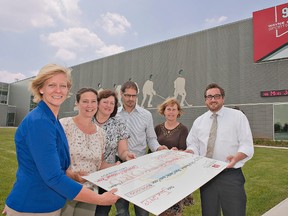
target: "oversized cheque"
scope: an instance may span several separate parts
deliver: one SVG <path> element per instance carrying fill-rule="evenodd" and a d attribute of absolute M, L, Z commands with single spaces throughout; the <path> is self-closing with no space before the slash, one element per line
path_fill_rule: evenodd
<path fill-rule="evenodd" d="M 83 178 L 107 190 L 114 188 L 118 188 L 117 195 L 156 215 L 161 213 L 203 185 L 223 170 L 227 165 L 227 163 L 208 158 L 187 153 L 180 151 L 165 150 L 161 151 L 158 151 L 126 162 L 119 165 L 95 172 Z"/>

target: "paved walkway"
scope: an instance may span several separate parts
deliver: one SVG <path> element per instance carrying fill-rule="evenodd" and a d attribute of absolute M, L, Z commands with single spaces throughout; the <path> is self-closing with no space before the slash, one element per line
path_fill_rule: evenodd
<path fill-rule="evenodd" d="M 288 147 L 282 147 L 272 146 L 258 145 L 254 145 L 254 147 L 268 148 L 281 149 L 287 149 L 288 151 Z M 287 215 L 288 215 L 288 214 L 287 213 Z"/>
<path fill-rule="evenodd" d="M 281 202 L 277 205 L 262 215 L 263 216 L 287 216 L 288 214 L 288 198 L 287 198 Z"/>

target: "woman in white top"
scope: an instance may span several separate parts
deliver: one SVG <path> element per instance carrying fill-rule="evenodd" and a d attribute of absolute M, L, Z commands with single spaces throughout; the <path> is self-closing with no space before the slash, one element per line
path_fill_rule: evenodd
<path fill-rule="evenodd" d="M 105 143 L 105 131 L 92 121 L 93 117 L 97 110 L 97 91 L 92 88 L 81 88 L 76 95 L 76 103 L 78 110 L 78 115 L 61 119 L 60 120 L 68 140 L 69 148 L 70 150 L 71 164 L 66 173 L 71 178 L 83 184 L 92 190 L 98 192 L 97 186 L 83 179 L 82 176 L 92 173 L 104 168 L 112 166 L 103 161 L 104 157 Z M 61 215 L 64 216 L 90 216 L 94 216 L 96 205 L 74 201 L 68 201 L 62 211 Z"/>

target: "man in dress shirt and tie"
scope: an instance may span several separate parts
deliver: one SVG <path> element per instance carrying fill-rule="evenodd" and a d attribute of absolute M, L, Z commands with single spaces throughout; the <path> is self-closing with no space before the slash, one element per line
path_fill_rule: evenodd
<path fill-rule="evenodd" d="M 246 195 L 244 187 L 245 179 L 241 169 L 245 162 L 252 158 L 254 151 L 252 134 L 247 117 L 241 111 L 230 108 L 224 107 L 225 90 L 218 85 L 213 83 L 207 86 L 204 93 L 205 103 L 209 110 L 195 120 L 187 138 L 187 152 L 227 162 L 227 168 L 214 178 L 200 188 L 202 213 L 203 216 L 220 216 L 222 211 L 223 216 L 246 216 Z"/>

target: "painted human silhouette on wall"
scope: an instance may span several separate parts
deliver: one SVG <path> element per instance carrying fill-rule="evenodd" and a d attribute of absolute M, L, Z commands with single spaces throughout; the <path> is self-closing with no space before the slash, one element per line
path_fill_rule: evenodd
<path fill-rule="evenodd" d="M 174 82 L 174 96 L 177 100 L 178 95 L 182 96 L 181 97 L 180 106 L 185 106 L 186 103 L 186 106 L 193 106 L 189 104 L 186 100 L 186 96 L 185 83 L 186 81 L 184 77 L 182 77 L 183 70 L 181 69 L 180 71 L 179 69 L 178 76 Z M 184 103 L 185 101 L 185 105 Z"/>
<path fill-rule="evenodd" d="M 122 106 L 121 93 L 121 85 L 114 84 L 113 88 L 114 86 L 114 90 L 118 99 L 119 106 Z"/>
<path fill-rule="evenodd" d="M 152 77 L 153 75 L 151 74 L 149 78 L 144 84 L 142 90 L 143 95 L 143 99 L 141 105 L 143 107 L 145 102 L 147 98 L 148 95 L 149 97 L 149 98 L 148 102 L 147 107 L 153 107 L 151 101 L 152 103 L 153 96 L 156 95 L 156 92 L 153 87 L 154 83 L 153 84 Z"/>
<path fill-rule="evenodd" d="M 99 84 L 96 86 L 98 86 L 97 91 L 98 93 L 102 91 L 103 91 L 103 89 L 101 83 L 97 83 Z"/>

